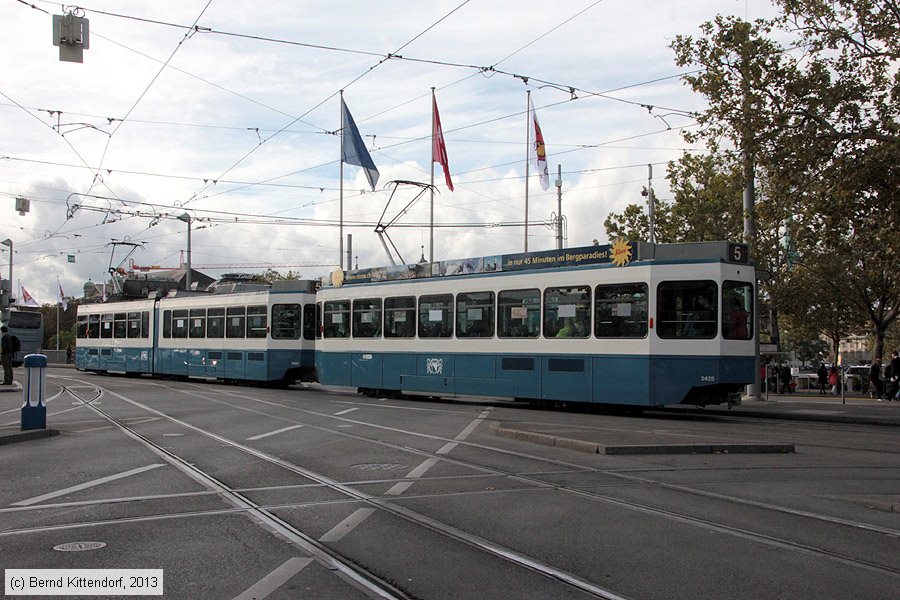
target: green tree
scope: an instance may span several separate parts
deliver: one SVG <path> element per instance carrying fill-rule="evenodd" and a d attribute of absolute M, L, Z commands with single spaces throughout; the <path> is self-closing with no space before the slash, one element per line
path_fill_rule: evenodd
<path fill-rule="evenodd" d="M 761 172 L 768 192 L 758 207 L 758 230 L 776 238 L 765 243 L 759 238 L 754 249 L 758 265 L 768 265 L 775 278 L 774 291 L 786 280 L 784 270 L 807 254 L 841 256 L 850 279 L 844 289 L 846 300 L 867 316 L 875 339 L 875 356 L 883 354 L 883 335 L 900 313 L 900 274 L 896 268 L 900 211 L 896 210 L 900 176 L 900 149 L 897 119 L 900 112 L 900 73 L 897 68 L 900 44 L 900 12 L 891 0 L 776 0 L 784 13 L 780 19 L 750 23 L 728 16 L 701 25 L 702 37 L 678 36 L 672 45 L 678 66 L 701 68 L 684 79 L 690 87 L 707 98 L 710 106 L 697 117 L 701 127 L 687 138 L 705 140 L 712 151 L 730 145 L 740 154 L 742 181 L 754 181 Z M 774 35 L 795 36 L 789 48 L 773 40 Z M 772 304 L 776 309 L 789 300 L 773 292 Z"/>

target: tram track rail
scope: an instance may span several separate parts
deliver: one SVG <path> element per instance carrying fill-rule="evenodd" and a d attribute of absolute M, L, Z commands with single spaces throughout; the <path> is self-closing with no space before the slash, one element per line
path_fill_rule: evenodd
<path fill-rule="evenodd" d="M 381 497 L 359 491 L 352 487 L 279 458 L 201 428 L 111 391 L 98 387 L 101 391 L 98 398 L 107 394 L 218 442 L 285 469 L 345 495 L 352 501 L 365 503 L 443 536 L 571 587 L 602 600 L 626 600 L 624 596 L 604 588 L 578 576 L 508 548 L 413 511 Z M 218 492 L 231 503 L 259 520 L 272 530 L 280 534 L 324 563 L 336 569 L 353 582 L 381 598 L 410 598 L 404 592 L 366 570 L 333 549 L 295 528 L 287 522 L 191 463 L 159 445 L 102 409 L 86 402 L 87 407 L 93 410 L 123 431 L 126 435 L 142 444 L 199 483 Z"/>
<path fill-rule="evenodd" d="M 279 458 L 195 426 L 114 392 L 108 392 L 113 396 L 167 419 L 178 425 L 293 472 L 348 495 L 348 502 L 363 502 L 454 539 L 588 592 L 599 598 L 622 598 L 617 594 L 537 561 L 395 504 L 382 497 L 359 492 L 350 485 L 338 482 Z M 511 478 L 539 488 L 569 493 L 680 522 L 711 529 L 746 539 L 827 558 L 884 575 L 899 576 L 899 569 L 821 548 L 669 510 L 662 509 L 600 493 L 552 483 L 537 476 L 511 472 L 470 462 L 348 432 L 303 422 L 307 426 L 335 435 L 348 437 L 476 469 L 483 473 Z M 774 506 L 657 481 L 617 471 L 587 467 L 559 460 L 467 441 L 459 444 L 529 459 L 560 468 L 565 472 L 590 472 L 619 477 L 625 482 L 656 485 L 673 490 L 709 496 L 803 517 L 822 520 L 834 525 L 866 529 L 894 537 L 900 535 L 898 531 Z M 448 438 L 430 435 L 309 410 L 233 392 L 224 395 L 321 417 L 438 441 L 453 441 Z M 221 486 L 221 492 L 235 504 L 234 510 L 255 515 L 295 505 L 258 505 L 217 479 L 211 478 L 208 486 Z M 176 455 L 162 448 L 96 406 L 89 407 L 142 443 L 166 453 L 193 469 L 198 477 L 204 477 L 203 472 Z M 289 423 L 302 423 L 296 420 L 220 400 L 203 397 L 208 401 Z M 159 515 L 154 518 L 169 518 L 207 514 L 200 511 L 183 515 Z M 292 527 L 283 520 L 278 526 Z M 380 597 L 406 597 L 384 595 Z"/>

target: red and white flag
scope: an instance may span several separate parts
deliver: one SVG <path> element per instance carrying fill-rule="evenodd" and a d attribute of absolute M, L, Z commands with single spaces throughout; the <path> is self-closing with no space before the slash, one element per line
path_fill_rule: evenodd
<path fill-rule="evenodd" d="M 39 306 L 38 302 L 32 296 L 24 287 L 20 286 L 21 295 L 21 305 L 26 306 L 30 306 L 35 307 Z"/>
<path fill-rule="evenodd" d="M 58 279 L 58 303 L 62 305 L 62 310 L 65 311 L 67 310 L 68 306 L 62 287 Z"/>
<path fill-rule="evenodd" d="M 455 190 L 450 176 L 449 169 L 448 157 L 435 97 L 433 95 L 433 130 L 432 139 L 433 143 L 432 154 L 432 162 L 438 162 L 442 167 L 445 177 L 446 184 L 450 191 Z"/>
<path fill-rule="evenodd" d="M 533 137 L 532 144 L 529 150 L 529 154 L 532 165 L 539 175 L 541 187 L 546 192 L 549 188 L 549 174 L 547 164 L 546 150 L 543 136 L 530 96 L 529 97 L 529 110 L 533 127 Z"/>

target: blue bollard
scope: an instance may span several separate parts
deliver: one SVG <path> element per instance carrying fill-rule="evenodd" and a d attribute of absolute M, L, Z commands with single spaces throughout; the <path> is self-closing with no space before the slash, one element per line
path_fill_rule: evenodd
<path fill-rule="evenodd" d="M 29 354 L 24 357 L 23 365 L 25 369 L 25 376 L 23 384 L 23 403 L 21 411 L 21 430 L 46 429 L 45 381 L 48 362 L 47 357 L 41 354 Z"/>

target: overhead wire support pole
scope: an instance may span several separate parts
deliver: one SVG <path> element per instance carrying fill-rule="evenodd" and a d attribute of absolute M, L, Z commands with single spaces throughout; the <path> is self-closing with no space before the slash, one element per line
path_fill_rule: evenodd
<path fill-rule="evenodd" d="M 648 164 L 648 208 L 649 230 L 649 243 L 655 243 L 655 201 L 654 192 L 652 186 L 652 164 Z"/>
<path fill-rule="evenodd" d="M 344 196 L 343 165 L 344 150 L 343 145 L 344 136 L 342 131 L 343 127 L 343 90 L 340 90 L 340 96 L 341 102 L 339 106 L 341 127 L 340 135 L 341 143 L 340 149 L 339 172 L 340 189 L 339 194 L 339 255 L 337 264 L 339 268 L 343 263 L 343 204 Z"/>
<path fill-rule="evenodd" d="M 558 164 L 558 178 L 556 181 L 558 206 L 557 215 L 557 249 L 560 250 L 563 248 L 563 220 L 561 204 L 562 200 L 562 187 L 561 164 Z"/>
<path fill-rule="evenodd" d="M 430 200 L 429 241 L 429 263 L 434 263 L 434 156 L 435 134 L 435 111 L 433 107 L 432 113 L 431 142 L 431 155 L 430 164 Z M 435 87 L 431 87 L 432 97 L 432 106 L 436 106 L 435 91 Z"/>
<path fill-rule="evenodd" d="M 527 91 L 526 114 L 526 148 L 525 171 L 525 205 L 524 240 L 524 252 L 528 252 L 528 237 L 529 181 L 529 167 L 531 148 L 531 136 L 532 118 L 531 111 L 530 90 Z"/>

